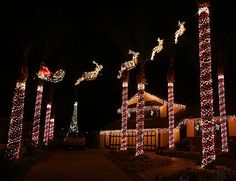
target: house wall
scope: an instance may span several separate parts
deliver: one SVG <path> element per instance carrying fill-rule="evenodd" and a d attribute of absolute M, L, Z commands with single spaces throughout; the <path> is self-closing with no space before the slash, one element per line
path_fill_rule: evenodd
<path fill-rule="evenodd" d="M 160 117 L 167 117 L 167 104 L 164 104 L 164 105 L 160 107 Z"/>
<path fill-rule="evenodd" d="M 193 121 L 188 121 L 187 126 L 186 124 L 187 130 L 187 137 L 194 137 L 195 136 L 194 133 L 195 132 L 194 129 L 195 129 L 194 126 L 194 121 L 192 120 Z"/>
<path fill-rule="evenodd" d="M 230 117 L 228 120 L 228 130 L 229 136 L 236 136 L 236 118 L 234 117 Z"/>

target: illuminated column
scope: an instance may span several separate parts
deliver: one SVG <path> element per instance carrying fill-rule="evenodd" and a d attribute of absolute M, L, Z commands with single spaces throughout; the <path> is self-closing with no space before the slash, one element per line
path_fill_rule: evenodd
<path fill-rule="evenodd" d="M 10 121 L 10 126 L 8 134 L 7 153 L 7 154 L 12 160 L 19 159 L 19 154 L 21 146 L 22 133 L 23 125 L 24 103 L 25 93 L 25 86 L 26 88 L 25 82 L 20 82 L 18 81 L 16 85 L 16 86 L 13 99 L 11 116 Z"/>
<path fill-rule="evenodd" d="M 145 104 L 144 97 L 145 84 L 143 83 L 138 83 L 138 99 L 136 109 L 136 152 L 135 156 L 143 155 L 144 152 L 143 147 L 143 138 L 144 120 L 144 108 Z"/>
<path fill-rule="evenodd" d="M 44 133 L 44 137 L 43 141 L 45 145 L 47 145 L 49 140 L 49 136 L 50 124 L 51 108 L 51 104 L 47 104 L 46 115 L 45 122 Z"/>
<path fill-rule="evenodd" d="M 227 119 L 226 114 L 225 101 L 225 97 L 224 80 L 224 75 L 221 73 L 219 73 L 218 76 L 218 86 L 219 102 L 219 107 L 220 117 L 221 133 L 222 148 L 222 152 L 228 152 L 228 148 L 227 131 L 227 124 L 226 126 Z"/>
<path fill-rule="evenodd" d="M 201 167 L 205 168 L 204 167 L 210 163 L 216 158 L 215 153 L 215 149 L 214 126 L 214 122 L 212 118 L 213 116 L 213 92 L 212 88 L 211 67 L 211 49 L 210 26 L 210 22 L 208 4 L 204 3 L 205 4 L 200 4 L 198 12 L 199 16 L 199 49 L 200 71 L 200 88 L 201 110 L 201 116 L 203 125 L 202 126 L 202 163 Z"/>
<path fill-rule="evenodd" d="M 121 130 L 122 128 L 121 135 L 121 146 L 120 150 L 127 150 L 127 141 L 126 134 L 127 128 L 128 112 L 128 83 L 129 82 L 125 81 L 122 84 L 122 121 Z"/>
<path fill-rule="evenodd" d="M 172 149 L 174 148 L 174 84 L 173 82 L 169 82 L 168 85 L 168 112 L 169 128 L 169 148 Z"/>
<path fill-rule="evenodd" d="M 52 118 L 50 119 L 49 130 L 49 134 L 48 139 L 49 137 L 49 142 L 53 141 L 54 137 L 54 122 L 55 122 L 54 118 Z"/>
<path fill-rule="evenodd" d="M 37 93 L 35 106 L 34 119 L 33 123 L 32 138 L 32 143 L 34 146 L 38 146 L 39 142 L 39 138 L 40 124 L 41 107 L 42 102 L 43 90 L 43 85 L 44 81 L 43 80 L 39 80 L 39 83 L 37 89 Z"/>

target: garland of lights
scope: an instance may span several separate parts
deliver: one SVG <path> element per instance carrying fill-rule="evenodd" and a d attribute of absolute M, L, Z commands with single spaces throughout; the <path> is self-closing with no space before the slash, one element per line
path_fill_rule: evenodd
<path fill-rule="evenodd" d="M 203 168 L 214 160 L 215 160 L 215 148 L 214 127 L 214 123 L 212 118 L 213 116 L 213 92 L 212 88 L 211 67 L 211 50 L 210 27 L 209 8 L 204 4 L 200 6 L 198 12 L 199 16 L 199 49 L 200 71 L 200 87 L 201 109 L 201 116 L 203 124 L 202 127 L 202 163 L 201 167 Z"/>
<path fill-rule="evenodd" d="M 39 141 L 40 122 L 41 108 L 43 92 L 43 84 L 44 84 L 43 80 L 39 80 L 39 83 L 37 89 L 36 101 L 35 106 L 34 119 L 33 123 L 32 138 L 32 144 L 36 146 L 38 145 Z"/>
<path fill-rule="evenodd" d="M 71 134 L 78 134 L 79 132 L 77 120 L 77 111 L 78 103 L 77 100 L 74 104 L 73 114 L 72 117 L 72 121 L 71 121 L 69 129 L 66 136 L 64 140 L 66 140 L 67 137 Z"/>
<path fill-rule="evenodd" d="M 49 130 L 49 136 L 48 137 L 50 142 L 53 141 L 54 137 L 54 118 L 52 118 L 50 119 Z"/>
<path fill-rule="evenodd" d="M 218 77 L 218 86 L 219 102 L 219 107 L 220 117 L 221 133 L 222 148 L 222 152 L 228 152 L 228 148 L 227 131 L 227 126 L 226 124 L 227 120 L 226 116 L 225 101 L 225 97 L 224 80 L 224 76 L 223 74 L 219 74 Z"/>
<path fill-rule="evenodd" d="M 86 72 L 84 72 L 80 78 L 76 81 L 75 85 L 79 85 L 82 81 L 87 80 L 87 81 L 94 80 L 96 79 L 99 74 L 100 71 L 102 70 L 103 66 L 98 64 L 94 61 L 93 62 L 94 65 L 95 63 L 96 67 L 94 71 Z"/>
<path fill-rule="evenodd" d="M 143 150 L 143 138 L 144 120 L 144 107 L 145 103 L 144 98 L 144 94 L 145 84 L 141 83 L 139 83 L 138 86 L 138 99 L 136 111 L 136 133 L 137 131 L 136 138 L 136 152 L 135 156 L 138 156 L 143 155 L 144 151 Z"/>
<path fill-rule="evenodd" d="M 20 156 L 19 156 L 21 145 L 22 136 L 23 122 L 24 106 L 25 90 L 25 86 L 26 88 L 25 82 L 20 82 L 19 80 L 16 84 L 16 86 L 13 99 L 11 116 L 10 121 L 10 126 L 8 134 L 7 153 L 10 159 L 15 160 L 15 159 L 19 159 Z"/>
<path fill-rule="evenodd" d="M 168 111 L 169 127 L 169 148 L 172 149 L 174 148 L 174 84 L 171 82 L 169 82 L 168 85 Z"/>
<path fill-rule="evenodd" d="M 152 61 L 154 58 L 155 54 L 157 54 L 163 50 L 163 41 L 165 40 L 161 40 L 159 37 L 157 40 L 158 41 L 158 45 L 157 46 L 153 48 L 151 58 Z"/>
<path fill-rule="evenodd" d="M 45 145 L 48 145 L 49 137 L 50 123 L 51 109 L 51 104 L 47 104 L 46 113 L 45 123 L 44 132 L 44 137 L 43 141 Z"/>
<path fill-rule="evenodd" d="M 121 142 L 121 146 L 120 150 L 127 150 L 126 132 L 127 128 L 128 112 L 127 108 L 129 106 L 127 105 L 128 99 L 128 82 L 126 82 L 124 81 L 122 85 L 122 91 L 123 89 L 122 94 L 122 126 L 121 124 L 122 129 Z"/>
<path fill-rule="evenodd" d="M 160 106 L 145 106 L 144 109 L 145 113 L 147 111 L 152 111 L 158 113 L 160 109 Z M 134 108 L 129 108 L 127 109 L 128 113 L 135 113 L 136 111 L 136 107 L 132 107 Z M 122 113 L 121 109 L 122 111 L 122 109 L 119 108 L 117 111 L 117 113 Z"/>

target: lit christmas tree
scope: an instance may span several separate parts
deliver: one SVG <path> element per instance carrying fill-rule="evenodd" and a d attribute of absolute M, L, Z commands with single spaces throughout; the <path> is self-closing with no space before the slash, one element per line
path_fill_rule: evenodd
<path fill-rule="evenodd" d="M 10 122 L 8 134 L 7 150 L 6 154 L 10 157 L 9 158 L 13 160 L 21 158 L 20 157 L 20 153 L 22 138 L 23 123 L 24 109 L 25 93 L 26 83 L 28 75 L 27 61 L 28 49 L 24 52 L 24 64 L 22 68 L 20 77 L 16 84 L 16 86 L 13 99 L 11 115 L 10 120 Z"/>
<path fill-rule="evenodd" d="M 200 3 L 198 12 L 199 16 L 199 49 L 200 71 L 200 91 L 201 107 L 202 129 L 202 163 L 201 167 L 203 168 L 213 161 L 216 159 L 215 153 L 215 137 L 213 115 L 213 95 L 212 84 L 211 71 L 212 73 L 211 66 L 211 49 L 210 26 L 210 21 L 209 14 L 208 3 Z"/>
<path fill-rule="evenodd" d="M 77 100 L 74 104 L 73 114 L 72 116 L 72 120 L 70 124 L 70 126 L 66 136 L 64 140 L 66 140 L 66 139 L 70 134 L 73 135 L 78 135 L 79 131 L 77 119 L 77 111 L 78 107 L 78 103 Z"/>

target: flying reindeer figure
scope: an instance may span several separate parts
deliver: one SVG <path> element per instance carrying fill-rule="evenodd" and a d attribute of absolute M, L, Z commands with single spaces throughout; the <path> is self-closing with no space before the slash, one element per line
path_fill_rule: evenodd
<path fill-rule="evenodd" d="M 163 40 L 164 42 L 163 38 L 162 41 L 159 37 L 157 40 L 158 41 L 158 45 L 157 46 L 153 48 L 151 58 L 152 61 L 154 58 L 155 54 L 159 53 L 163 48 Z"/>
<path fill-rule="evenodd" d="M 118 74 L 117 78 L 120 79 L 124 70 L 130 70 L 135 68 L 138 62 L 138 59 L 137 59 L 140 53 L 139 52 L 135 52 L 131 50 L 129 50 L 129 54 L 130 54 L 134 55 L 132 56 L 132 60 L 131 60 L 127 62 L 122 63 L 121 65 L 121 69 L 119 71 L 119 76 Z"/>
<path fill-rule="evenodd" d="M 175 43 L 176 45 L 178 41 L 178 37 L 182 35 L 185 31 L 186 30 L 184 26 L 185 22 L 182 22 L 178 21 L 178 24 L 179 28 L 175 33 Z"/>
<path fill-rule="evenodd" d="M 93 62 L 94 65 L 95 63 L 96 67 L 94 71 L 86 72 L 84 72 L 80 78 L 76 81 L 75 85 L 79 85 L 80 83 L 81 82 L 85 80 L 89 81 L 90 80 L 95 80 L 97 77 L 100 71 L 102 70 L 103 66 L 98 64 L 94 61 Z"/>

